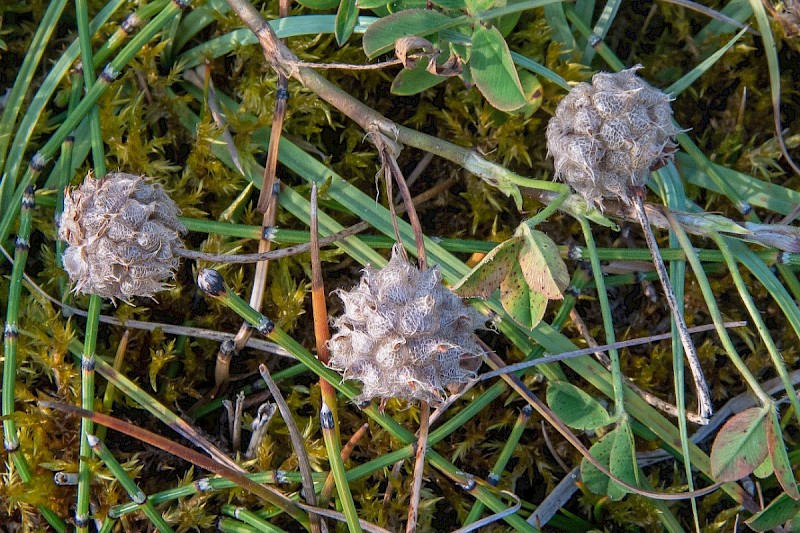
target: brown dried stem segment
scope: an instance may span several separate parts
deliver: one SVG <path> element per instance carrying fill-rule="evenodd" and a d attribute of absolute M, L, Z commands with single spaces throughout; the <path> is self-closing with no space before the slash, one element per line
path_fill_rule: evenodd
<path fill-rule="evenodd" d="M 305 448 L 304 441 L 290 410 L 277 386 L 272 378 L 265 364 L 260 364 L 259 372 L 266 383 L 275 401 L 287 427 L 292 445 L 295 450 L 302 481 L 302 493 L 305 500 L 309 505 L 316 506 L 316 496 L 309 459 Z M 320 516 L 311 513 L 311 530 L 316 533 L 320 531 Z"/>
<path fill-rule="evenodd" d="M 328 324 L 329 320 L 326 302 L 320 255 L 318 227 L 318 204 L 317 200 L 318 192 L 316 183 L 313 183 L 311 193 L 310 227 L 311 261 L 312 279 L 311 286 L 312 306 L 317 354 L 318 359 L 324 364 L 328 365 L 330 358 L 328 343 L 330 336 Z M 328 405 L 334 420 L 334 432 L 337 444 L 341 442 L 339 426 L 336 391 L 327 380 L 320 378 L 320 388 L 323 399 Z"/>
<path fill-rule="evenodd" d="M 647 244 L 650 251 L 671 312 L 691 371 L 696 390 L 698 406 L 698 414 L 701 419 L 700 423 L 706 424 L 713 411 L 710 392 L 694 345 L 691 339 L 686 323 L 680 310 L 666 269 L 645 211 L 643 202 L 644 190 L 641 190 L 639 194 L 634 194 L 634 208 L 644 233 Z"/>

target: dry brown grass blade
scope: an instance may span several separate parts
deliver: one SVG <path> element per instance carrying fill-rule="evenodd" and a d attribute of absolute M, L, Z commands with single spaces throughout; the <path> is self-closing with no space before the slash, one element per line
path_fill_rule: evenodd
<path fill-rule="evenodd" d="M 295 503 L 284 495 L 268 487 L 255 482 L 246 477 L 242 471 L 235 470 L 204 455 L 161 436 L 110 416 L 96 413 L 70 405 L 46 401 L 39 401 L 40 406 L 74 414 L 81 417 L 86 418 L 158 448 L 227 479 L 265 500 L 277 506 L 306 527 L 309 527 L 309 516 L 297 507 Z"/>
<path fill-rule="evenodd" d="M 272 378 L 266 365 L 260 364 L 259 371 L 271 393 L 280 413 L 286 424 L 293 447 L 298 460 L 298 466 L 301 476 L 304 498 L 309 505 L 316 506 L 317 502 L 310 464 L 302 436 L 289 408 L 276 384 Z M 311 531 L 320 531 L 320 518 L 312 513 L 311 517 Z"/>
<path fill-rule="evenodd" d="M 328 343 L 330 336 L 328 324 L 328 316 L 320 256 L 318 225 L 318 190 L 315 182 L 311 189 L 310 230 L 312 285 L 311 290 L 313 319 L 317 357 L 323 364 L 327 365 L 330 357 Z M 336 391 L 327 380 L 320 378 L 320 389 L 323 400 L 329 407 L 333 421 L 333 437 L 338 444 L 341 439 L 339 425 Z M 320 496 L 320 506 L 326 507 L 330 496 L 323 491 Z M 331 474 L 328 479 L 333 480 Z"/>

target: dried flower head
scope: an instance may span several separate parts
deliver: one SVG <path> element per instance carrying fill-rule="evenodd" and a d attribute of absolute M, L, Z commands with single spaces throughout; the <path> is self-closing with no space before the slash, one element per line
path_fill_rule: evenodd
<path fill-rule="evenodd" d="M 629 203 L 632 188 L 644 186 L 650 171 L 669 162 L 676 145 L 673 138 L 681 131 L 672 124 L 671 97 L 653 87 L 637 76 L 636 71 L 642 66 L 638 65 L 618 73 L 598 73 L 593 76 L 592 84 L 582 83 L 575 86 L 559 104 L 547 127 L 547 147 L 555 162 L 555 175 L 570 185 L 590 203 L 600 204 L 602 198 L 615 197 Z"/>
<path fill-rule="evenodd" d="M 474 331 L 484 326 L 486 319 L 441 284 L 441 275 L 436 267 L 422 272 L 402 257 L 399 246 L 395 244 L 390 262 L 380 271 L 367 265 L 359 284 L 350 291 L 338 290 L 337 294 L 344 304 L 344 314 L 334 320 L 334 327 L 338 329 L 329 342 L 331 353 L 330 366 L 342 372 L 345 378 L 363 382 L 362 394 L 355 400 L 360 402 L 374 397 L 441 401 L 445 385 L 465 382 L 474 377 L 474 371 L 466 367 L 483 353 L 474 340 Z"/>
<path fill-rule="evenodd" d="M 105 297 L 127 301 L 136 296 L 152 297 L 155 293 L 169 287 L 163 280 L 173 277 L 179 261 L 174 254 L 175 249 L 182 246 L 179 236 L 187 231 L 178 219 L 179 209 L 158 184 L 148 184 L 144 177 L 121 173 L 112 173 L 99 180 L 89 175 L 78 189 L 68 189 L 64 201 L 64 211 L 60 221 L 59 237 L 69 244 L 63 258 L 63 263 L 76 292 L 96 294 Z"/>

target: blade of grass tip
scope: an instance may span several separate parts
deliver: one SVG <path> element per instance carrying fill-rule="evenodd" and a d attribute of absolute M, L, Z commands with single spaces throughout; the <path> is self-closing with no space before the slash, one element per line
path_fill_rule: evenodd
<path fill-rule="evenodd" d="M 358 515 L 346 477 L 341 455 L 341 450 L 332 413 L 324 398 L 320 413 L 320 423 L 332 473 L 339 496 L 339 500 L 345 515 L 350 533 L 363 531 L 358 520 Z"/>
<path fill-rule="evenodd" d="M 342 449 L 340 456 L 342 462 L 347 461 L 352 452 L 357 444 L 366 433 L 369 427 L 369 425 L 365 423 L 354 433 Z M 327 506 L 331 494 L 336 485 L 332 470 L 326 478 L 319 498 L 320 506 Z M 338 424 L 334 418 L 334 425 Z M 339 429 L 335 427 L 334 431 Z"/>
<path fill-rule="evenodd" d="M 800 169 L 788 152 L 783 135 L 780 116 L 781 112 L 781 91 L 780 68 L 777 47 L 768 16 L 762 3 L 757 0 L 749 0 L 762 38 L 770 76 L 770 90 L 773 108 L 773 113 L 776 136 L 782 153 L 787 163 L 797 175 L 800 175 Z"/>
<path fill-rule="evenodd" d="M 578 221 L 581 226 L 592 266 L 592 272 L 595 282 L 598 299 L 600 304 L 606 342 L 610 344 L 616 342 L 615 334 L 613 326 L 613 320 L 603 277 L 604 275 L 596 252 L 596 248 L 590 225 L 584 217 L 578 217 Z M 625 412 L 623 383 L 618 350 L 609 350 L 615 407 L 615 417 L 620 418 Z"/>
<path fill-rule="evenodd" d="M 488 476 L 487 480 L 491 485 L 495 487 L 499 484 L 502 473 L 505 469 L 524 431 L 532 413 L 532 407 L 526 404 L 521 410 L 506 442 Z M 465 526 L 476 522 L 480 517 L 485 507 L 481 501 L 475 501 L 471 510 L 463 524 Z"/>
<path fill-rule="evenodd" d="M 162 533 L 172 533 L 173 530 L 160 513 L 156 509 L 145 493 L 140 489 L 105 445 L 97 436 L 90 434 L 86 436 L 90 446 L 97 456 L 104 462 L 116 479 L 127 493 L 133 502 L 140 506 L 142 510 L 151 521 L 156 528 Z"/>
<path fill-rule="evenodd" d="M 58 21 L 66 5 L 66 0 L 54 0 L 49 3 L 37 27 L 9 94 L 0 121 L 0 174 L 5 174 L 5 167 L 7 151 L 18 115 L 22 108 L 25 97 L 41 59 L 47 47 L 46 45 L 57 26 Z M 3 175 L 0 185 L 0 210 L 6 210 L 10 204 L 12 194 L 14 190 L 15 181 L 8 179 L 8 175 Z"/>
<path fill-rule="evenodd" d="M 81 407 L 93 412 L 95 399 L 94 369 L 95 363 L 97 337 L 102 300 L 100 296 L 92 294 L 90 298 L 89 309 L 85 328 L 83 357 L 81 363 Z M 91 448 L 87 436 L 95 432 L 92 420 L 81 418 L 79 471 L 75 517 L 76 529 L 79 533 L 87 533 L 90 516 L 90 500 L 91 469 L 88 459 L 91 455 Z M 89 90 L 95 82 L 95 76 L 91 41 L 92 35 L 89 27 L 88 8 L 85 0 L 76 0 L 75 5 L 81 59 L 85 90 Z M 104 177 L 106 173 L 104 147 L 99 118 L 99 108 L 95 105 L 90 108 L 88 114 L 94 171 L 97 179 Z"/>
<path fill-rule="evenodd" d="M 2 385 L 3 444 L 23 484 L 29 484 L 33 478 L 33 473 L 26 458 L 20 449 L 16 423 L 12 415 L 15 410 L 15 380 L 17 373 L 18 326 L 22 281 L 29 250 L 29 238 L 32 226 L 34 202 L 34 189 L 29 186 L 26 190 L 20 212 L 20 222 L 15 247 L 14 261 L 8 288 L 6 318 L 4 328 L 4 349 Z M 39 510 L 55 530 L 63 533 L 66 529 L 66 525 L 54 512 L 43 505 L 38 505 Z"/>
<path fill-rule="evenodd" d="M 749 28 L 749 26 L 743 29 L 732 38 L 722 47 L 667 88 L 663 91 L 673 97 L 677 96 L 690 86 L 716 63 L 743 35 Z"/>
<path fill-rule="evenodd" d="M 327 365 L 330 357 L 328 342 L 330 338 L 329 324 L 320 256 L 317 211 L 317 198 L 318 192 L 316 183 L 313 183 L 311 193 L 311 219 L 310 224 L 311 266 L 312 275 L 311 286 L 312 308 L 317 356 L 322 364 Z M 331 384 L 324 379 L 320 379 L 320 388 L 323 401 L 327 403 L 334 420 L 334 432 L 337 443 L 341 443 L 341 437 L 339 431 L 338 406 L 335 390 Z M 320 505 L 325 506 L 321 500 Z"/>
<path fill-rule="evenodd" d="M 726 258 L 726 262 L 738 292 L 759 333 L 770 356 L 774 367 L 780 377 L 789 398 L 791 405 L 795 412 L 795 416 L 800 422 L 800 403 L 782 357 L 773 339 L 761 314 L 748 290 L 747 285 L 739 271 L 736 259 L 726 238 L 718 234 L 712 234 L 713 239 Z"/>
<path fill-rule="evenodd" d="M 310 464 L 302 436 L 292 415 L 291 411 L 285 401 L 279 389 L 272 378 L 266 365 L 259 364 L 259 373 L 265 381 L 287 427 L 291 442 L 298 460 L 298 465 L 302 478 L 302 491 L 305 501 L 312 506 L 316 506 L 316 497 Z M 317 533 L 321 530 L 321 523 L 319 515 L 311 514 L 311 531 Z"/>
<path fill-rule="evenodd" d="M 95 423 L 104 425 L 110 428 L 167 452 L 217 475 L 224 477 L 243 489 L 280 508 L 305 527 L 309 528 L 309 519 L 303 510 L 299 509 L 295 503 L 284 495 L 276 491 L 251 480 L 241 472 L 218 462 L 200 453 L 161 436 L 128 423 L 109 416 L 65 404 L 43 401 L 39 401 L 41 406 L 69 413 L 82 417 L 91 418 Z"/>
<path fill-rule="evenodd" d="M 244 523 L 254 527 L 258 532 L 275 533 L 286 533 L 285 530 L 273 525 L 253 512 L 248 510 L 245 508 L 228 504 L 224 504 L 221 508 L 221 512 L 244 522 Z"/>
<path fill-rule="evenodd" d="M 593 34 L 597 36 L 601 39 L 605 38 L 618 12 L 621 2 L 620 0 L 608 0 L 605 5 L 593 29 Z M 582 62 L 589 66 L 594 58 L 595 50 L 588 41 L 582 56 Z"/>
<path fill-rule="evenodd" d="M 87 115 L 90 110 L 118 75 L 120 71 L 138 52 L 175 14 L 188 5 L 188 0 L 173 0 L 125 46 L 116 57 L 105 66 L 101 75 L 71 114 L 66 117 L 64 121 L 32 158 L 26 173 L 20 181 L 11 201 L 10 208 L 3 211 L 0 220 L 0 243 L 6 240 L 19 207 L 16 203 L 20 201 L 25 187 L 36 179 L 64 140 Z"/>

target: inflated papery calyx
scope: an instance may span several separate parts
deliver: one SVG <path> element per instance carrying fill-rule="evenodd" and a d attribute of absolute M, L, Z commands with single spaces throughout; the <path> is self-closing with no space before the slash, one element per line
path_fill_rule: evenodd
<path fill-rule="evenodd" d="M 109 298 L 129 301 L 136 296 L 152 297 L 156 293 L 169 287 L 168 280 L 174 276 L 179 260 L 174 251 L 183 245 L 179 236 L 187 231 L 178 219 L 179 209 L 159 185 L 148 183 L 144 177 L 125 173 L 111 173 L 100 179 L 94 179 L 90 174 L 79 187 L 67 190 L 64 202 L 64 211 L 60 221 L 59 237 L 68 243 L 63 259 L 64 268 L 68 274 L 76 292 L 95 294 Z"/>
<path fill-rule="evenodd" d="M 673 137 L 682 131 L 672 123 L 671 97 L 650 85 L 635 74 L 641 65 L 616 73 L 599 73 L 594 75 L 591 83 L 581 83 L 572 88 L 559 104 L 546 130 L 548 152 L 554 159 L 556 177 L 566 182 L 589 202 L 600 205 L 603 198 L 616 198 L 630 204 L 633 189 L 644 185 L 651 170 L 664 165 L 671 159 L 676 145 Z"/>
<path fill-rule="evenodd" d="M 436 267 L 422 272 L 403 258 L 399 246 L 395 244 L 390 262 L 380 270 L 367 266 L 358 285 L 349 291 L 336 291 L 344 306 L 344 313 L 333 321 L 337 331 L 329 342 L 331 353 L 330 366 L 341 372 L 345 378 L 359 380 L 363 385 L 362 393 L 355 401 L 362 402 L 376 397 L 412 400 L 442 401 L 445 386 L 466 382 L 474 377 L 475 364 L 483 352 L 476 342 L 474 331 L 485 326 L 486 318 L 467 305 L 441 283 L 441 275 Z"/>

